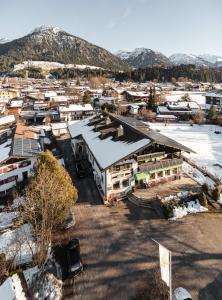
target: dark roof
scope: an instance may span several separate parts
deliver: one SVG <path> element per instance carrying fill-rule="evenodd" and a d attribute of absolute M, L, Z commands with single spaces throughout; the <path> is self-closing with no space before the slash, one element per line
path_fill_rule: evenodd
<path fill-rule="evenodd" d="M 13 144 L 12 153 L 13 156 L 26 157 L 33 157 L 37 155 L 41 152 L 41 148 L 39 143 L 38 140 L 26 138 L 14 138 Z"/>
<path fill-rule="evenodd" d="M 178 149 L 182 151 L 195 153 L 193 150 L 183 145 L 168 137 L 149 128 L 147 124 L 139 120 L 133 119 L 135 118 L 121 116 L 108 113 L 109 117 L 113 119 L 137 132 L 137 134 L 141 135 L 144 137 L 149 138 L 152 142 L 163 145 L 173 148 Z"/>

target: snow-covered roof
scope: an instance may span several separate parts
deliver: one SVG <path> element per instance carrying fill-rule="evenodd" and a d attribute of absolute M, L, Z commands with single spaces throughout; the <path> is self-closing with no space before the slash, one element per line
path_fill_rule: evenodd
<path fill-rule="evenodd" d="M 144 92 L 141 92 L 137 91 L 139 92 L 131 91 L 126 91 L 126 94 L 127 92 L 130 96 L 137 97 L 148 97 L 148 94 Z"/>
<path fill-rule="evenodd" d="M 149 144 L 151 140 L 147 138 L 142 138 L 137 142 L 115 141 L 110 137 L 103 139 L 99 139 L 100 133 L 93 130 L 95 126 L 88 126 L 90 118 L 86 119 L 69 126 L 68 128 L 72 138 L 76 137 L 81 134 L 89 148 L 95 158 L 101 169 L 105 169 L 110 166 L 134 152 L 144 147 Z"/>
<path fill-rule="evenodd" d="M 157 115 L 157 118 L 162 119 L 176 119 L 178 118 L 174 115 Z"/>
<path fill-rule="evenodd" d="M 220 91 L 216 92 L 210 92 L 206 94 L 206 97 L 215 97 L 222 98 L 222 92 L 218 92 Z"/>
<path fill-rule="evenodd" d="M 15 122 L 15 116 L 13 115 L 7 115 L 9 116 L 5 116 L 1 118 L 0 119 L 0 126 L 3 125 L 9 124 Z"/>
<path fill-rule="evenodd" d="M 67 128 L 67 123 L 63 122 L 61 123 L 52 123 L 51 126 L 52 130 L 64 129 Z"/>
<path fill-rule="evenodd" d="M 11 149 L 11 140 L 8 140 L 8 141 L 2 144 L 0 144 L 0 163 L 4 161 L 9 158 L 9 156 Z"/>
<path fill-rule="evenodd" d="M 70 105 L 68 106 L 70 107 L 59 107 L 59 111 L 61 112 L 65 112 L 80 111 L 93 111 L 93 108 L 91 104 L 72 104 Z"/>
<path fill-rule="evenodd" d="M 10 106 L 13 107 L 21 107 L 23 104 L 23 100 L 21 99 L 17 99 L 15 100 L 11 100 L 10 102 Z"/>

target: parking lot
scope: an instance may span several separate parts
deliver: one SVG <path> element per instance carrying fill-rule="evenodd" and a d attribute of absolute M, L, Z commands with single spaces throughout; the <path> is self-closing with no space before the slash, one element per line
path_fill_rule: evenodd
<path fill-rule="evenodd" d="M 219 230 L 222 219 L 221 214 L 206 214 L 189 216 L 173 223 L 163 219 L 158 219 L 153 211 L 136 207 L 132 204 L 125 202 L 116 207 L 109 208 L 101 205 L 78 204 L 74 207 L 77 223 L 70 233 L 70 237 L 76 237 L 80 239 L 82 257 L 86 268 L 82 275 L 73 279 L 65 280 L 63 294 L 65 299 L 133 299 L 142 283 L 146 285 L 147 275 L 154 271 L 158 266 L 158 247 L 152 242 L 151 237 L 155 239 L 172 250 L 172 257 L 173 283 L 174 287 L 182 286 L 188 289 L 192 295 L 193 299 L 216 300 L 222 299 L 222 281 L 221 277 L 222 263 L 222 247 L 221 234 Z"/>

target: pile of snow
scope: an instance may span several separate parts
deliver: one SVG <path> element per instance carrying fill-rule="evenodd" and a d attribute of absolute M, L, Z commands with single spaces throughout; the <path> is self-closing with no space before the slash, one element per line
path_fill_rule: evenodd
<path fill-rule="evenodd" d="M 193 167 L 189 164 L 185 162 L 183 164 L 183 169 L 184 173 L 185 173 L 190 177 L 197 182 L 202 186 L 204 184 L 208 184 L 206 185 L 210 188 L 214 188 L 215 183 L 214 182 L 212 179 L 207 176 L 206 176 L 197 169 Z"/>
<path fill-rule="evenodd" d="M 22 287 L 21 282 L 17 274 L 16 274 L 11 277 L 8 278 L 0 287 L 0 298 L 3 300 L 13 300 L 17 299 L 21 300 L 25 300 L 27 299 L 24 292 Z"/>
<path fill-rule="evenodd" d="M 19 213 L 17 212 L 4 212 L 0 213 L 0 231 L 8 229 L 8 228 L 12 227 L 13 223 L 13 220 L 17 218 L 19 215 Z"/>
<path fill-rule="evenodd" d="M 164 198 L 164 202 L 167 202 L 178 199 L 186 199 L 188 197 L 189 193 L 188 191 L 183 191 L 178 193 L 175 195 L 170 195 Z"/>
<path fill-rule="evenodd" d="M 39 269 L 36 265 L 35 267 L 29 268 L 23 271 L 24 276 L 28 287 L 30 287 L 32 283 L 32 280 L 35 274 L 37 274 L 39 271 Z"/>
<path fill-rule="evenodd" d="M 15 198 L 13 201 L 12 206 L 11 204 L 11 208 L 15 209 L 21 206 L 23 206 L 25 201 L 24 198 L 20 197 L 19 198 Z"/>
<path fill-rule="evenodd" d="M 204 212 L 208 211 L 208 208 L 201 206 L 198 199 L 194 200 L 196 201 L 191 201 L 186 204 L 188 206 L 174 207 L 173 210 L 173 218 L 172 216 L 171 220 L 175 220 L 179 218 L 181 218 L 189 214 L 193 214 L 197 213 Z"/>
<path fill-rule="evenodd" d="M 0 253 L 5 253 L 6 257 L 7 260 L 11 260 L 15 259 L 17 265 L 25 264 L 26 263 L 30 263 L 32 260 L 32 256 L 35 252 L 35 244 L 32 237 L 31 233 L 31 229 L 30 225 L 26 224 L 24 224 L 24 225 L 20 227 L 13 230 L 8 230 L 1 234 L 0 237 Z"/>
<path fill-rule="evenodd" d="M 52 300 L 58 300 L 62 299 L 62 281 L 57 279 L 53 274 L 49 273 L 47 273 L 40 277 L 37 284 L 38 286 L 38 291 L 34 293 L 34 299 L 43 300 L 47 299 Z M 36 283 L 35 286 L 36 288 Z"/>

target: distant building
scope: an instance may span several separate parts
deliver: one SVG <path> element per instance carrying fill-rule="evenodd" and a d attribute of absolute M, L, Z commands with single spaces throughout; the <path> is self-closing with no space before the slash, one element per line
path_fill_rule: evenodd
<path fill-rule="evenodd" d="M 206 103 L 209 109 L 209 106 L 213 105 L 217 106 L 218 109 L 222 109 L 222 91 L 217 91 L 213 92 L 210 92 L 206 94 Z"/>
<path fill-rule="evenodd" d="M 60 117 L 61 121 L 68 121 L 77 120 L 81 120 L 93 115 L 95 113 L 91 104 L 70 104 L 69 106 L 59 107 L 59 109 Z"/>
<path fill-rule="evenodd" d="M 3 139 L 0 138 L 0 194 L 0 198 L 10 193 L 17 184 L 18 183 L 28 179 L 32 173 L 38 155 L 43 149 L 42 142 L 41 144 L 39 130 L 28 127 L 21 125 L 17 125 L 15 133 L 11 132 L 11 136 L 5 135 Z M 4 132 L 0 132 L 0 137 L 4 134 Z"/>
<path fill-rule="evenodd" d="M 135 91 L 124 91 L 120 94 L 122 95 L 122 99 L 127 102 L 145 102 L 143 101 L 147 102 L 148 100 L 148 98 L 149 94 L 145 92 Z"/>
<path fill-rule="evenodd" d="M 7 89 L 3 88 L 5 89 L 0 89 L 0 101 L 3 100 L 7 100 L 5 99 L 9 100 L 13 98 L 19 97 L 20 96 L 18 91 L 17 90 Z"/>

